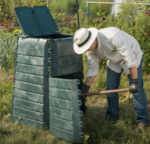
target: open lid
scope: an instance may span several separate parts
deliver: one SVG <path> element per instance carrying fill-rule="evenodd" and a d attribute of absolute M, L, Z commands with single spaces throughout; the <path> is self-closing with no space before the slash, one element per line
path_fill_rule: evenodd
<path fill-rule="evenodd" d="M 48 8 L 43 6 L 36 6 L 34 7 L 21 7 L 15 8 L 15 12 L 19 23 L 25 35 L 38 36 L 42 36 L 51 35 L 58 31 L 58 28 L 51 14 L 50 13 Z"/>

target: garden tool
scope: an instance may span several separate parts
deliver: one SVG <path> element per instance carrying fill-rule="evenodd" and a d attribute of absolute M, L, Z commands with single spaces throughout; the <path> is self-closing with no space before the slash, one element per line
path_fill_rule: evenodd
<path fill-rule="evenodd" d="M 80 94 L 79 100 L 80 99 L 82 102 L 82 106 L 81 104 L 80 108 L 83 112 L 85 115 L 87 108 L 86 104 L 85 106 L 86 98 L 86 97 L 94 95 L 107 94 L 112 93 L 125 92 L 129 91 L 129 88 L 125 89 L 121 89 L 109 90 L 97 92 L 92 92 Z"/>
<path fill-rule="evenodd" d="M 125 89 L 121 89 L 109 90 L 97 92 L 84 93 L 79 96 L 83 97 L 86 97 L 94 95 L 107 94 L 112 93 L 125 92 L 129 91 L 129 88 Z"/>

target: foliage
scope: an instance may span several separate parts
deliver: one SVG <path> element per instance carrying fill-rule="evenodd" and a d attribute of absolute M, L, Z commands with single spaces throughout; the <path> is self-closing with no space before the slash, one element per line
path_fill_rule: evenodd
<path fill-rule="evenodd" d="M 77 17 L 76 8 L 74 8 L 75 10 L 75 12 L 73 13 L 68 10 L 71 8 L 73 8 L 73 6 L 69 7 L 71 6 L 68 7 L 68 3 L 71 2 L 71 3 L 75 3 L 75 1 L 73 2 L 74 1 L 64 0 L 62 3 L 62 0 L 56 0 L 58 1 L 53 0 L 51 1 L 49 1 L 49 8 L 52 14 L 54 19 L 55 19 L 56 23 L 60 29 L 60 32 L 72 34 L 78 29 Z M 99 17 L 103 15 L 107 16 L 110 12 L 110 5 L 98 4 L 90 4 L 89 7 L 89 12 L 90 12 L 93 14 L 89 16 L 86 15 L 86 0 L 79 0 L 79 17 L 80 27 L 85 27 L 89 26 L 89 25 L 88 21 L 92 19 L 97 19 L 97 17 Z M 67 20 L 66 17 L 67 16 L 71 17 L 71 18 Z M 102 0 L 100 0 L 103 2 L 106 0 Z M 112 0 L 107 0 L 109 2 Z M 90 1 L 94 1 L 96 0 L 92 0 Z M 75 16 L 72 16 L 73 15 Z"/>
<path fill-rule="evenodd" d="M 8 71 L 9 69 L 13 69 L 15 64 L 15 53 L 17 45 L 17 41 L 15 37 L 13 35 L 1 32 L 0 33 L 0 69 L 3 68 L 4 68 Z"/>
<path fill-rule="evenodd" d="M 72 19 L 71 16 L 70 16 L 65 13 L 58 13 L 54 12 L 56 13 L 52 13 L 53 18 L 55 21 L 55 22 L 58 26 L 59 27 L 65 27 L 67 24 L 67 20 Z M 69 17 L 70 17 L 70 18 L 69 19 Z"/>
<path fill-rule="evenodd" d="M 64 33 L 70 34 L 73 35 L 74 33 L 78 28 L 77 18 L 77 14 L 73 15 L 75 16 L 68 15 L 65 13 L 52 13 L 52 15 L 56 23 L 59 28 L 59 32 Z M 82 10 L 84 9 L 79 9 L 79 15 L 80 27 L 87 27 L 88 23 L 88 18 L 84 11 Z"/>
<path fill-rule="evenodd" d="M 6 114 L 10 113 L 11 109 L 12 96 L 13 90 L 13 76 L 12 71 L 9 71 L 9 73 L 6 73 L 6 72 L 4 69 L 0 71 L 0 100 L 1 98 L 0 103 L 0 117 Z"/>
<path fill-rule="evenodd" d="M 10 28 L 6 29 L 6 32 L 12 32 L 16 29 L 14 28 Z"/>
<path fill-rule="evenodd" d="M 111 5 L 105 4 L 89 4 L 89 12 L 93 15 L 95 16 L 93 17 L 96 17 L 100 15 L 97 13 L 104 13 L 105 15 L 105 16 L 109 14 L 110 14 L 111 9 Z M 91 0 L 89 1 L 98 2 L 112 2 L 112 0 Z"/>
<path fill-rule="evenodd" d="M 16 30 L 12 30 L 14 31 L 12 32 L 14 35 L 17 34 L 23 34 L 23 31 L 18 29 L 14 29 Z"/>
<path fill-rule="evenodd" d="M 0 22 L 3 22 L 7 20 L 7 19 L 11 19 L 12 21 L 13 13 L 13 9 L 14 5 L 13 1 L 5 0 L 0 0 Z"/>
<path fill-rule="evenodd" d="M 15 0 L 14 3 L 15 3 L 15 7 L 23 7 L 24 6 L 28 7 L 39 6 L 46 6 L 46 0 Z"/>
<path fill-rule="evenodd" d="M 15 15 L 14 8 L 17 7 L 28 6 L 26 7 L 41 6 L 46 6 L 46 0 L 0 0 L 0 21 L 1 25 L 6 26 L 6 25 L 2 24 L 6 21 L 9 23 L 7 23 L 7 27 L 9 27 L 12 21 L 13 22 L 15 23 L 15 26 L 19 26 Z"/>
<path fill-rule="evenodd" d="M 62 12 L 62 11 L 66 13 L 71 15 L 76 13 L 76 0 L 72 1 L 74 0 L 49 0 L 49 9 L 53 12 Z M 98 4 L 89 4 L 89 11 L 92 13 L 96 15 L 97 12 L 100 11 L 105 12 L 107 14 L 111 13 L 110 12 L 111 5 L 110 7 L 110 5 Z M 86 9 L 86 0 L 78 0 L 78 5 L 80 10 L 81 8 L 85 13 Z M 111 2 L 111 0 L 101 0 L 101 2 Z M 99 0 L 89 0 L 95 2 L 99 2 Z"/>
<path fill-rule="evenodd" d="M 2 22 L 1 21 L 1 25 L 7 28 L 8 26 L 8 22 L 6 21 Z"/>
<path fill-rule="evenodd" d="M 76 13 L 76 0 L 56 0 L 58 1 L 53 0 L 49 0 L 49 7 L 50 11 L 60 13 L 60 12 L 64 12 L 71 15 Z M 80 7 L 81 0 L 79 0 L 79 5 Z"/>

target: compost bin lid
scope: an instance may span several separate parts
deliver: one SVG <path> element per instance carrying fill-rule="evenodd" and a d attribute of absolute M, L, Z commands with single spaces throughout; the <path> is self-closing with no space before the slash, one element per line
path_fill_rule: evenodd
<path fill-rule="evenodd" d="M 19 7 L 15 8 L 15 12 L 19 23 L 24 33 L 24 34 L 34 36 L 42 36 L 51 35 L 58 31 L 58 28 L 51 14 L 50 13 L 48 8 L 44 6 L 37 6 L 33 7 Z"/>

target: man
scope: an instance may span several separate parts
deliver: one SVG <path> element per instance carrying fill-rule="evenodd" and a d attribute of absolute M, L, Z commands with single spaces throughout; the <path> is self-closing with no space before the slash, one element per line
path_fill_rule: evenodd
<path fill-rule="evenodd" d="M 107 60 L 107 90 L 118 89 L 120 81 L 120 77 L 123 69 L 128 76 L 130 87 L 130 92 L 133 93 L 133 101 L 135 109 L 136 115 L 136 122 L 144 128 L 150 123 L 148 117 L 147 98 L 143 87 L 142 70 L 142 62 L 143 62 L 142 58 L 143 52 L 142 52 L 139 44 L 135 38 L 123 31 L 115 27 L 110 27 L 98 30 L 95 28 L 91 28 L 87 29 L 83 28 L 77 30 L 74 36 L 74 50 L 77 54 L 81 54 L 85 52 L 87 56 L 88 66 L 87 79 L 81 93 L 87 93 L 96 76 L 98 75 L 99 63 L 99 58 Z M 106 115 L 107 120 L 119 120 L 119 110 L 118 93 L 113 93 L 111 94 L 107 94 L 108 107 Z"/>

